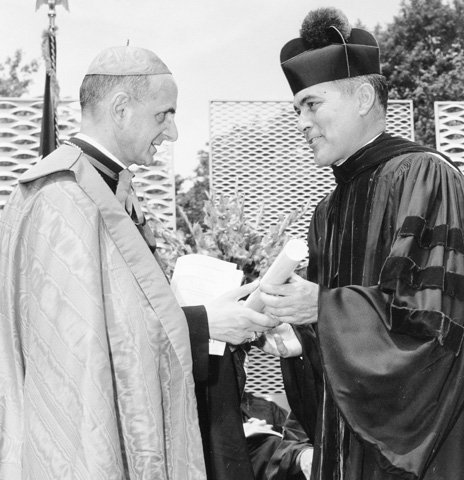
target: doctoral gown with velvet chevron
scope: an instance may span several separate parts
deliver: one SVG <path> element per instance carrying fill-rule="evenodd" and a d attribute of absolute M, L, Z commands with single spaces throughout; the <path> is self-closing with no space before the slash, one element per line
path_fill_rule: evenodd
<path fill-rule="evenodd" d="M 307 278 L 320 284 L 319 319 L 316 327 L 298 327 L 297 333 L 304 347 L 303 358 L 285 360 L 282 365 L 290 404 L 316 447 L 311 480 L 392 480 L 396 479 L 459 480 L 464 479 L 464 414 L 464 351 L 463 347 L 464 323 L 464 177 L 451 163 L 431 150 L 401 139 L 383 134 L 339 166 L 332 168 L 338 185 L 318 206 L 313 217 L 309 234 L 310 261 Z"/>

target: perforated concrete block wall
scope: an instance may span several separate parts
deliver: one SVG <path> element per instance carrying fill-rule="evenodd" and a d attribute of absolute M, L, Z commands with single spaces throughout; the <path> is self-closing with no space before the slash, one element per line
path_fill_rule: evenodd
<path fill-rule="evenodd" d="M 435 110 L 436 148 L 450 157 L 463 172 L 464 168 L 464 102 L 435 102 L 434 106 Z"/>

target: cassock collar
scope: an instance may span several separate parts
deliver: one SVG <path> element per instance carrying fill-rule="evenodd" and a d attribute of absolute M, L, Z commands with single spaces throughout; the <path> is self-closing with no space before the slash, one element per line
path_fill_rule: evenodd
<path fill-rule="evenodd" d="M 123 169 L 127 168 L 121 161 L 98 142 L 92 138 L 85 134 L 79 131 L 73 138 L 77 138 L 82 140 L 92 146 L 98 150 L 114 163 L 120 167 L 112 170 L 119 171 Z"/>
<path fill-rule="evenodd" d="M 91 163 L 96 169 L 113 192 L 115 194 L 119 178 L 119 173 L 126 169 L 125 165 L 120 161 L 106 149 L 93 139 L 79 132 L 78 134 L 69 139 L 68 143 L 79 148 L 88 156 Z"/>

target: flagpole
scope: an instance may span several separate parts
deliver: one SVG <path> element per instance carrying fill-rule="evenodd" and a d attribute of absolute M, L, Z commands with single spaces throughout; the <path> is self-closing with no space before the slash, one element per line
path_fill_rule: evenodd
<path fill-rule="evenodd" d="M 48 5 L 49 28 L 43 32 L 42 48 L 46 69 L 46 75 L 43 102 L 43 108 L 39 152 L 39 157 L 45 157 L 59 146 L 59 128 L 57 116 L 57 108 L 59 100 L 59 88 L 56 75 L 56 60 L 57 56 L 56 45 L 56 32 L 57 28 L 55 23 L 56 17 L 56 5 L 62 4 L 68 10 L 67 0 L 37 0 L 36 6 L 36 10 L 42 5 Z"/>

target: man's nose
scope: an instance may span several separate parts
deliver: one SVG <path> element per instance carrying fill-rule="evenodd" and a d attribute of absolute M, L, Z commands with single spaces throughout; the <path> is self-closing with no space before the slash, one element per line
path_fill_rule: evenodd
<path fill-rule="evenodd" d="M 165 129 L 163 133 L 165 140 L 172 142 L 175 142 L 178 138 L 178 132 L 176 124 L 174 119 L 172 119 L 169 124 L 167 128 Z"/>
<path fill-rule="evenodd" d="M 313 122 L 310 114 L 301 112 L 298 118 L 298 122 L 297 127 L 300 132 L 303 133 L 307 130 L 312 128 L 313 124 Z"/>

